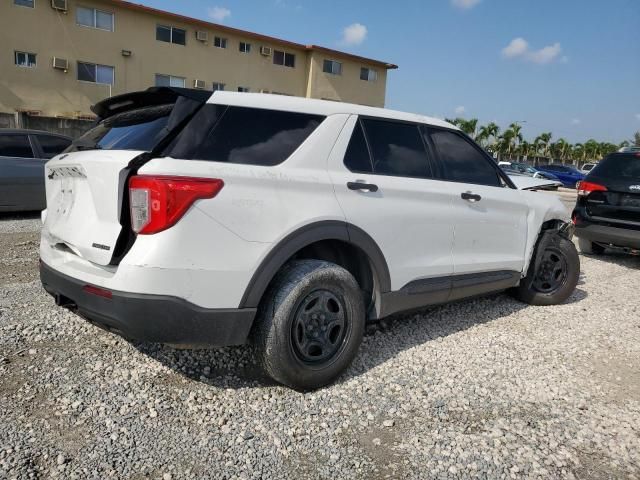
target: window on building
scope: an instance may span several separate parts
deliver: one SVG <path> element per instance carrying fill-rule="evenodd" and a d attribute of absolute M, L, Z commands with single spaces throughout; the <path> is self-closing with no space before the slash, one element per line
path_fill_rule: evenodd
<path fill-rule="evenodd" d="M 157 25 L 156 32 L 156 40 L 171 43 L 182 45 L 186 45 L 186 30 L 170 26 Z"/>
<path fill-rule="evenodd" d="M 33 68 L 36 66 L 36 54 L 32 53 L 25 52 L 15 51 L 15 64 L 22 67 Z"/>
<path fill-rule="evenodd" d="M 110 31 L 114 31 L 114 15 L 113 13 L 101 11 L 93 8 L 77 7 L 76 12 L 76 21 L 78 25 Z"/>
<path fill-rule="evenodd" d="M 239 44 L 239 51 L 243 53 L 250 53 L 251 49 L 251 43 L 241 42 Z"/>
<path fill-rule="evenodd" d="M 237 89 L 238 93 L 239 92 L 247 93 L 251 91 L 250 90 L 248 87 L 245 87 L 239 86 Z"/>
<path fill-rule="evenodd" d="M 374 173 L 383 175 L 409 177 L 426 178 L 432 178 L 431 167 L 420 131 L 417 125 L 405 123 L 368 119 L 362 119 L 362 124 L 365 130 L 372 156 Z"/>
<path fill-rule="evenodd" d="M 110 66 L 96 64 L 83 62 L 78 62 L 77 75 L 78 80 L 88 82 L 114 85 L 114 67 Z"/>
<path fill-rule="evenodd" d="M 227 48 L 227 39 L 225 38 L 216 36 L 215 38 L 214 36 L 214 46 L 218 48 Z"/>
<path fill-rule="evenodd" d="M 14 2 L 13 2 L 15 5 L 27 7 L 34 8 L 34 6 L 35 0 L 14 0 Z"/>
<path fill-rule="evenodd" d="M 444 130 L 431 130 L 431 138 L 438 152 L 441 162 L 444 167 L 447 179 L 456 182 L 500 187 L 502 183 L 495 169 L 491 164 L 492 160 L 488 158 L 471 142 L 458 133 Z"/>
<path fill-rule="evenodd" d="M 284 52 L 285 51 L 273 50 L 273 64 L 280 65 L 292 68 L 296 67 L 295 66 L 295 55 L 290 53 Z"/>
<path fill-rule="evenodd" d="M 360 71 L 360 78 L 361 80 L 373 82 L 377 80 L 377 71 L 372 69 L 362 67 Z"/>
<path fill-rule="evenodd" d="M 282 163 L 300 146 L 322 121 L 325 117 L 299 113 L 239 107 L 228 107 L 221 116 L 218 112 L 220 106 L 207 104 L 190 123 L 204 134 L 203 140 L 198 143 L 193 142 L 193 138 L 198 138 L 198 132 L 191 132 L 188 136 L 184 136 L 185 140 L 192 145 L 189 152 L 181 152 L 183 158 L 265 166 L 270 166 Z M 212 127 L 211 121 L 215 122 L 215 128 Z M 213 120 L 207 120 L 208 114 Z M 179 135 L 178 144 L 182 140 Z M 189 130 L 189 125 L 183 132 Z"/>
<path fill-rule="evenodd" d="M 71 144 L 71 140 L 63 137 L 59 137 L 50 135 L 37 135 L 36 138 L 40 145 L 44 158 L 50 159 L 64 151 Z"/>
<path fill-rule="evenodd" d="M 224 83 L 217 82 L 213 82 L 213 91 L 224 91 L 226 86 Z"/>
<path fill-rule="evenodd" d="M 335 61 L 331 60 L 324 60 L 323 65 L 323 72 L 328 73 L 335 75 L 341 75 L 342 73 L 342 63 L 340 62 Z"/>
<path fill-rule="evenodd" d="M 175 87 L 184 88 L 187 80 L 183 77 L 161 74 L 155 74 L 155 85 L 158 86 L 171 87 Z"/>
<path fill-rule="evenodd" d="M 15 135 L 11 134 L 9 135 L 0 135 L 0 157 L 5 157 L 32 158 L 34 157 L 30 142 L 27 135 Z"/>

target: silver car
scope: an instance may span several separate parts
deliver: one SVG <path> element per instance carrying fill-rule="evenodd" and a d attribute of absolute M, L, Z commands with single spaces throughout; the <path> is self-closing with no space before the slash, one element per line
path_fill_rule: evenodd
<path fill-rule="evenodd" d="M 31 211 L 46 209 L 44 174 L 44 166 L 47 161 L 63 151 L 71 144 L 72 139 L 66 136 L 40 131 L 30 130 L 0 129 L 0 212 Z"/>

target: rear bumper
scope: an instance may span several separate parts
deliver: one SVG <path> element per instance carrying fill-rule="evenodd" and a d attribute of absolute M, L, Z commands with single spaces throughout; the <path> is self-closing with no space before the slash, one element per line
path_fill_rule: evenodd
<path fill-rule="evenodd" d="M 584 223 L 577 223 L 575 230 L 575 234 L 578 238 L 582 238 L 593 242 L 635 249 L 640 249 L 640 231 L 613 227 L 603 225 Z"/>
<path fill-rule="evenodd" d="M 209 309 L 200 307 L 177 297 L 130 293 L 110 290 L 111 294 L 110 298 L 85 291 L 87 283 L 62 274 L 41 261 L 40 266 L 40 278 L 45 290 L 55 298 L 57 304 L 66 307 L 95 324 L 131 340 L 194 346 L 218 346 L 237 345 L 245 343 L 252 325 L 257 309 Z"/>

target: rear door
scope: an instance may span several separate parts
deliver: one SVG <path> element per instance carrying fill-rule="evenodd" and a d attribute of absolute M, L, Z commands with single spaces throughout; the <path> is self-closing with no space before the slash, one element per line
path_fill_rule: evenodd
<path fill-rule="evenodd" d="M 433 277 L 449 277 L 453 271 L 452 248 L 453 227 L 449 215 L 451 197 L 449 193 L 450 184 L 433 179 L 434 171 L 429 151 L 416 124 L 358 117 L 354 115 L 347 122 L 330 158 L 329 170 L 338 200 L 348 222 L 369 234 L 381 249 L 387 262 L 391 278 L 391 289 L 396 291 L 415 280 Z M 448 293 L 448 287 L 441 289 L 444 301 Z"/>
<path fill-rule="evenodd" d="M 606 158 L 594 167 L 585 181 L 605 186 L 606 191 L 594 191 L 586 197 L 586 209 L 588 214 L 593 220 L 617 224 L 624 226 L 640 227 L 640 154 L 615 154 Z"/>
<path fill-rule="evenodd" d="M 491 160 L 476 144 L 459 132 L 450 130 L 430 128 L 429 133 L 444 173 L 452 203 L 448 217 L 454 228 L 453 254 L 454 270 L 457 275 L 502 271 L 521 272 L 524 267 L 527 227 L 528 206 L 518 190 L 509 188 L 501 178 Z"/>
<path fill-rule="evenodd" d="M 19 211 L 40 210 L 45 208 L 44 184 L 43 175 L 44 169 L 42 160 L 34 158 L 34 149 L 28 134 L 10 133 L 12 134 L 0 134 L 0 209 Z"/>

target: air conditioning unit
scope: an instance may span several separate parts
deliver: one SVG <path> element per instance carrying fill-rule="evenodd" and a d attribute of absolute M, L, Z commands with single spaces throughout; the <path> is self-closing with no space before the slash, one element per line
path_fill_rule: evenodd
<path fill-rule="evenodd" d="M 194 88 L 199 89 L 205 89 L 206 87 L 206 82 L 203 80 L 194 79 Z"/>
<path fill-rule="evenodd" d="M 208 40 L 208 32 L 204 31 L 197 30 L 196 33 L 196 38 L 198 41 L 207 42 Z"/>
<path fill-rule="evenodd" d="M 53 9 L 58 10 L 63 12 L 67 12 L 68 10 L 68 4 L 67 0 L 51 0 L 51 5 Z"/>
<path fill-rule="evenodd" d="M 57 69 L 62 70 L 66 73 L 67 72 L 69 67 L 68 60 L 62 58 L 54 57 L 53 58 L 53 62 L 52 64 L 53 68 Z"/>
<path fill-rule="evenodd" d="M 272 48 L 270 47 L 262 46 L 261 45 L 260 50 L 261 55 L 267 56 L 271 56 L 272 54 Z"/>

